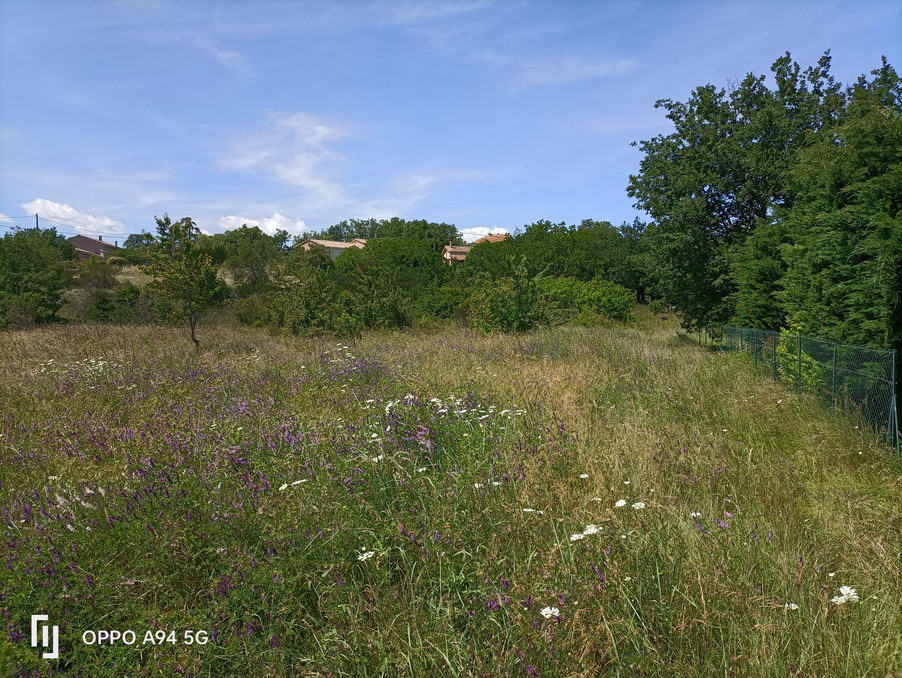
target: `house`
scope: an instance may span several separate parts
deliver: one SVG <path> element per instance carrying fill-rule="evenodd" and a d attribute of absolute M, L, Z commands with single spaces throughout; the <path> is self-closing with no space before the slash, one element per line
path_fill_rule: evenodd
<path fill-rule="evenodd" d="M 121 249 L 116 241 L 112 244 L 103 241 L 103 236 L 98 236 L 98 239 L 90 238 L 83 235 L 76 235 L 67 240 L 74 245 L 79 260 L 85 260 L 93 256 L 104 258 L 108 255 L 110 255 Z"/>
<path fill-rule="evenodd" d="M 495 243 L 502 242 L 511 238 L 511 235 L 507 233 L 502 234 L 491 234 L 475 240 L 473 244 L 488 243 Z"/>
<path fill-rule="evenodd" d="M 463 262 L 471 248 L 470 246 L 463 246 L 445 245 L 443 249 L 442 257 L 447 260 L 449 265 L 453 264 L 455 262 Z"/>
<path fill-rule="evenodd" d="M 367 243 L 367 239 L 356 238 L 350 242 L 345 242 L 317 239 L 308 239 L 296 245 L 302 249 L 310 250 L 312 245 L 319 245 L 327 248 L 333 260 L 337 258 L 342 252 L 349 248 L 355 248 L 362 249 Z"/>

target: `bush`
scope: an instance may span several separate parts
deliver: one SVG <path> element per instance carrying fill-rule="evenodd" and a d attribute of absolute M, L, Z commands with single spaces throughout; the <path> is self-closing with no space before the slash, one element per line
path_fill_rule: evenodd
<path fill-rule="evenodd" d="M 633 293 L 624 288 L 605 280 L 596 280 L 585 282 L 570 278 L 545 278 L 538 281 L 542 302 L 555 322 L 566 322 L 578 314 L 589 312 L 611 320 L 626 321 L 631 318 L 633 303 Z"/>
<path fill-rule="evenodd" d="M 536 278 L 529 277 L 524 259 L 514 269 L 512 277 L 503 277 L 492 283 L 487 277 L 479 277 L 474 282 L 474 288 L 467 303 L 468 317 L 468 324 L 480 332 L 486 334 L 494 332 L 522 332 L 546 323 L 548 318 L 542 305 Z"/>

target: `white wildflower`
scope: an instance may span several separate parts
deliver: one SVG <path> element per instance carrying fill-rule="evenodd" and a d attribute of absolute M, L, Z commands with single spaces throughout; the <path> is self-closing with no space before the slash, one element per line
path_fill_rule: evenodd
<path fill-rule="evenodd" d="M 298 480 L 291 483 L 292 486 L 298 485 L 299 484 L 308 482 L 308 480 L 306 479 L 300 479 L 302 480 Z"/>
<path fill-rule="evenodd" d="M 858 594 L 854 588 L 847 586 L 842 586 L 840 589 L 840 595 L 830 599 L 835 605 L 841 605 L 847 602 L 858 602 L 859 600 Z"/>
<path fill-rule="evenodd" d="M 790 610 L 798 610 L 799 606 L 797 604 L 793 603 L 786 603 L 784 606 L 785 609 Z"/>
<path fill-rule="evenodd" d="M 362 553 L 356 558 L 360 561 L 365 561 L 371 558 L 375 555 L 375 551 L 369 551 Z"/>
<path fill-rule="evenodd" d="M 693 512 L 689 515 L 692 516 L 690 517 L 697 518 L 701 516 L 701 513 L 699 512 Z"/>
<path fill-rule="evenodd" d="M 628 485 L 632 482 L 630 480 L 626 480 L 625 479 L 624 484 Z"/>
<path fill-rule="evenodd" d="M 646 506 L 644 502 L 636 502 L 632 504 L 632 508 L 637 510 L 644 509 Z"/>
<path fill-rule="evenodd" d="M 531 508 L 523 508 L 522 511 L 524 512 L 531 513 L 536 511 L 535 509 Z"/>
<path fill-rule="evenodd" d="M 426 467 L 421 467 L 417 469 L 418 474 L 419 473 L 424 472 L 427 470 Z"/>
<path fill-rule="evenodd" d="M 579 476 L 581 479 L 585 479 L 589 478 L 589 475 L 584 473 Z"/>
<path fill-rule="evenodd" d="M 556 607 L 549 606 L 542 609 L 540 613 L 544 618 L 548 619 L 552 617 L 560 617 L 560 610 Z"/>
<path fill-rule="evenodd" d="M 615 503 L 615 507 L 622 507 L 626 505 L 627 501 L 624 499 L 620 499 Z"/>
<path fill-rule="evenodd" d="M 596 524 L 590 524 L 585 527 L 583 534 L 587 536 L 596 534 L 600 531 Z"/>
<path fill-rule="evenodd" d="M 483 486 L 483 484 L 479 483 L 474 483 L 474 488 L 477 489 L 481 489 Z"/>
<path fill-rule="evenodd" d="M 570 536 L 570 541 L 573 542 L 584 539 L 586 534 L 582 533 L 575 533 Z"/>
<path fill-rule="evenodd" d="M 384 459 L 384 455 L 379 455 L 377 456 L 372 458 L 373 463 L 374 462 L 378 462 L 383 460 Z"/>
<path fill-rule="evenodd" d="M 600 497 L 594 497 L 589 500 L 595 502 L 600 502 L 604 500 Z"/>
<path fill-rule="evenodd" d="M 286 483 L 284 484 L 283 484 L 279 487 L 279 491 L 281 491 L 285 490 L 288 486 L 288 484 Z"/>

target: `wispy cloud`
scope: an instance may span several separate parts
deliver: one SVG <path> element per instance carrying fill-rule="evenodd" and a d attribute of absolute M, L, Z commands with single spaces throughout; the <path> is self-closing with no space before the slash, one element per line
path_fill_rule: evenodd
<path fill-rule="evenodd" d="M 217 225 L 226 231 L 239 228 L 243 225 L 250 227 L 257 227 L 264 232 L 273 236 L 277 230 L 283 230 L 294 235 L 302 234 L 308 230 L 305 222 L 301 219 L 292 219 L 281 214 L 275 213 L 268 217 L 264 217 L 259 219 L 234 215 L 223 216 L 217 220 Z"/>
<path fill-rule="evenodd" d="M 276 115 L 265 130 L 235 141 L 222 160 L 223 168 L 265 175 L 303 191 L 303 199 L 315 210 L 326 209 L 347 200 L 344 189 L 339 183 L 330 177 L 341 157 L 333 147 L 335 143 L 348 136 L 348 132 L 343 126 L 305 112 L 288 115 Z"/>
<path fill-rule="evenodd" d="M 606 76 L 624 75 L 633 72 L 636 67 L 636 61 L 632 59 L 591 59 L 580 57 L 571 56 L 569 57 L 555 57 L 537 61 L 528 61 L 521 64 L 516 79 L 519 84 L 532 85 L 563 85 Z"/>
<path fill-rule="evenodd" d="M 125 226 L 120 222 L 105 216 L 94 215 L 82 212 L 67 204 L 56 202 L 43 198 L 37 198 L 21 205 L 27 213 L 37 213 L 41 217 L 73 228 L 81 233 L 92 234 L 126 234 Z"/>
<path fill-rule="evenodd" d="M 627 132 L 640 132 L 657 133 L 666 132 L 673 126 L 666 120 L 666 112 L 656 109 L 632 115 L 608 115 L 590 120 L 580 125 L 580 129 L 584 129 L 602 134 L 619 134 Z"/>

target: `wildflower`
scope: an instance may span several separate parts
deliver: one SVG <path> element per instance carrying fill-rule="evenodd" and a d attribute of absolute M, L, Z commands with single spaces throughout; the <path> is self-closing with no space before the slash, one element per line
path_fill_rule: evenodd
<path fill-rule="evenodd" d="M 287 482 L 279 487 L 279 491 L 281 491 L 285 490 L 288 486 Z"/>
<path fill-rule="evenodd" d="M 299 484 L 308 482 L 308 480 L 306 479 L 300 479 L 302 480 L 298 480 L 291 483 L 292 486 L 298 485 Z"/>
<path fill-rule="evenodd" d="M 481 489 L 483 486 L 483 484 L 479 483 L 474 483 L 474 488 L 477 489 Z"/>
<path fill-rule="evenodd" d="M 595 502 L 600 502 L 604 500 L 600 497 L 594 497 L 589 500 Z"/>
<path fill-rule="evenodd" d="M 858 594 L 854 588 L 847 586 L 842 586 L 840 589 L 840 595 L 830 599 L 835 605 L 841 605 L 847 602 L 858 602 L 859 600 Z"/>
<path fill-rule="evenodd" d="M 497 481 L 494 481 L 490 484 L 492 484 L 492 486 L 497 487 L 501 485 L 501 483 Z"/>
<path fill-rule="evenodd" d="M 590 476 L 589 475 L 584 473 L 579 476 L 582 479 L 586 479 Z"/>
<path fill-rule="evenodd" d="M 362 553 L 356 558 L 360 561 L 365 561 L 371 558 L 375 555 L 375 551 L 369 551 Z"/>
<path fill-rule="evenodd" d="M 379 455 L 377 456 L 372 458 L 373 463 L 374 462 L 378 462 L 383 460 L 384 459 L 384 455 Z"/>
<path fill-rule="evenodd" d="M 596 534 L 599 532 L 599 528 L 594 524 L 590 524 L 585 527 L 583 534 L 587 536 Z"/>
<path fill-rule="evenodd" d="M 570 541 L 573 542 L 584 539 L 585 535 L 584 533 L 575 533 L 570 536 Z"/>
<path fill-rule="evenodd" d="M 523 508 L 522 511 L 525 512 L 529 513 L 536 512 L 536 510 L 532 508 Z"/>
<path fill-rule="evenodd" d="M 424 472 L 426 471 L 426 467 L 421 467 L 417 469 L 418 474 L 419 473 Z"/>
<path fill-rule="evenodd" d="M 615 507 L 622 507 L 626 505 L 627 501 L 624 499 L 620 499 L 615 503 Z"/>
<path fill-rule="evenodd" d="M 835 576 L 836 572 L 830 572 L 829 574 L 828 572 L 828 577 L 832 578 L 833 577 Z"/>
<path fill-rule="evenodd" d="M 552 617 L 560 617 L 560 610 L 556 607 L 549 606 L 542 609 L 540 613 L 544 618 L 548 619 Z"/>
<path fill-rule="evenodd" d="M 793 603 L 786 603 L 784 606 L 785 609 L 790 610 L 798 610 L 799 606 L 797 604 Z"/>
<path fill-rule="evenodd" d="M 628 485 L 632 482 L 630 480 L 626 480 L 625 479 L 624 484 Z"/>
<path fill-rule="evenodd" d="M 646 506 L 644 502 L 637 502 L 632 504 L 632 508 L 636 510 L 644 509 Z"/>
<path fill-rule="evenodd" d="M 700 512 L 693 512 L 689 515 L 692 516 L 690 517 L 697 518 L 701 516 Z"/>

